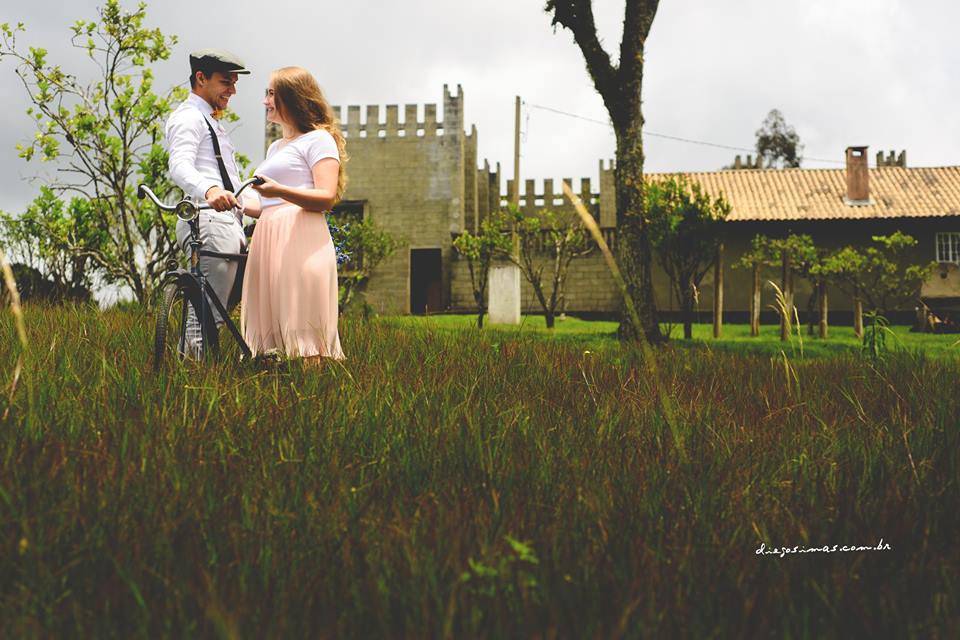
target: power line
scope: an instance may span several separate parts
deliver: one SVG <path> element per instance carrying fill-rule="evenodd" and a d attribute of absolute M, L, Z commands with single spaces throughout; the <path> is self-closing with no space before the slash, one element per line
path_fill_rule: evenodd
<path fill-rule="evenodd" d="M 754 153 L 756 149 L 728 145 L 691 139 L 677 136 L 654 132 L 644 129 L 642 134 L 656 137 L 693 144 L 736 151 L 740 151 Z M 522 103 L 527 106 L 551 112 L 589 122 L 606 126 L 612 128 L 612 124 L 608 121 L 602 121 L 567 112 L 550 107 L 526 102 Z M 823 159 L 806 156 L 801 156 L 801 160 L 845 165 L 845 161 Z"/>

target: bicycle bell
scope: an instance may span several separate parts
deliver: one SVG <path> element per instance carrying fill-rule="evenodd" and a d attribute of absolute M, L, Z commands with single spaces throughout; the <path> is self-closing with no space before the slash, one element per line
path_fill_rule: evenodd
<path fill-rule="evenodd" d="M 175 213 L 179 219 L 189 222 L 196 218 L 199 210 L 196 204 L 189 199 L 185 198 L 177 203 L 175 209 Z"/>

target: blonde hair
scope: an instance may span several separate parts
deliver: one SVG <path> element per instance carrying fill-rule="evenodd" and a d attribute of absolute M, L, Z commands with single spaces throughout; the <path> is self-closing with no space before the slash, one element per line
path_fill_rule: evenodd
<path fill-rule="evenodd" d="M 347 184 L 347 176 L 344 165 L 349 159 L 345 147 L 345 139 L 332 109 L 313 75 L 301 67 L 291 66 L 278 69 L 272 73 L 271 78 L 273 84 L 275 107 L 279 116 L 291 124 L 303 134 L 321 128 L 331 134 L 336 143 L 340 160 L 337 188 L 334 205 L 342 199 Z"/>

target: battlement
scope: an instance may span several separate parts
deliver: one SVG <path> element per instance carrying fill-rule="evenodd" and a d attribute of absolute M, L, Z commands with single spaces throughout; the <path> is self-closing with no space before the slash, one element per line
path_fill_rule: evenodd
<path fill-rule="evenodd" d="M 585 177 L 576 181 L 570 178 L 564 178 L 556 181 L 550 177 L 540 181 L 532 179 L 525 179 L 522 183 L 519 195 L 519 204 L 522 209 L 533 207 L 544 207 L 548 208 L 569 205 L 563 193 L 562 182 L 568 183 L 571 187 L 581 198 L 585 204 L 595 204 L 599 201 L 600 191 L 593 191 L 593 182 L 591 178 Z M 510 202 L 510 198 L 513 191 L 513 179 L 508 179 L 506 185 L 506 192 L 501 199 L 501 205 L 505 206 Z"/>
<path fill-rule="evenodd" d="M 463 102 L 464 96 L 462 88 L 458 83 L 456 94 L 451 94 L 447 85 L 443 84 L 443 119 L 439 121 L 437 113 L 437 104 L 426 104 L 422 105 L 410 104 L 403 105 L 403 121 L 400 120 L 401 111 L 398 104 L 386 105 L 383 111 L 379 105 L 366 105 L 365 110 L 365 117 L 361 119 L 361 105 L 347 105 L 345 118 L 341 106 L 332 107 L 346 138 L 379 138 L 428 137 L 450 135 L 464 135 L 463 126 Z M 468 137 L 476 132 L 472 129 Z"/>

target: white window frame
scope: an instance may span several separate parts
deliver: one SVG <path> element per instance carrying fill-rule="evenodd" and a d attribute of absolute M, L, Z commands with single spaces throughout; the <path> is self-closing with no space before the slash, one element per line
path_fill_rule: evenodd
<path fill-rule="evenodd" d="M 960 264 L 960 232 L 937 232 L 935 235 L 935 261 L 942 263 L 951 263 Z"/>

